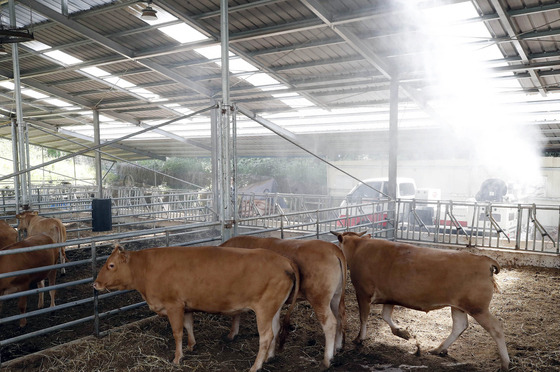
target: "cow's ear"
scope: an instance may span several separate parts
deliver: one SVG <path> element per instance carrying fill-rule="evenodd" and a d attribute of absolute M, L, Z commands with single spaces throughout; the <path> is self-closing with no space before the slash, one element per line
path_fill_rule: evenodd
<path fill-rule="evenodd" d="M 364 238 L 368 238 L 368 239 L 372 237 L 371 234 L 368 234 L 364 236 Z"/>
<path fill-rule="evenodd" d="M 117 243 L 116 245 L 115 243 L 115 250 L 118 250 L 118 254 L 120 262 L 125 263 L 127 263 L 129 259 L 129 252 L 125 251 L 123 247 Z"/>
<path fill-rule="evenodd" d="M 367 230 L 360 233 L 357 233 L 358 236 L 362 236 L 367 233 Z"/>
<path fill-rule="evenodd" d="M 342 243 L 343 238 L 342 234 L 334 231 L 329 231 L 334 235 L 335 235 L 340 243 Z"/>
<path fill-rule="evenodd" d="M 31 214 L 37 216 L 38 215 L 38 211 L 32 211 Z"/>
<path fill-rule="evenodd" d="M 16 215 L 16 219 L 20 220 L 23 219 L 23 215 L 20 213 Z"/>
<path fill-rule="evenodd" d="M 120 261 L 123 263 L 127 263 L 129 262 L 130 254 L 128 251 L 124 251 L 124 250 L 120 252 Z"/>

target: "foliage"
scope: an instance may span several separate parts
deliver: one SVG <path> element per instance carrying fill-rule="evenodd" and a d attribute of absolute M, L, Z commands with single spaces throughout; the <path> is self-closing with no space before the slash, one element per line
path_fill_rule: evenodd
<path fill-rule="evenodd" d="M 264 158 L 239 158 L 237 166 L 237 183 L 239 188 L 269 178 L 275 178 L 279 187 L 279 192 L 294 193 L 321 194 L 326 192 L 326 164 L 312 158 Z M 129 175 L 134 181 L 134 186 L 142 186 L 165 185 L 172 188 L 192 188 L 192 184 L 205 188 L 211 187 L 212 179 L 212 167 L 210 158 L 170 158 L 166 161 L 150 160 L 137 162 L 141 167 L 131 164 L 118 163 L 116 167 L 117 177 L 113 179 L 119 186 L 123 184 L 125 176 Z M 165 174 L 156 174 L 154 171 Z"/>
<path fill-rule="evenodd" d="M 322 194 L 326 192 L 326 187 L 327 173 L 325 164 L 313 158 L 306 157 L 298 158 L 241 158 L 238 162 L 238 183 L 240 187 L 268 178 L 272 178 L 276 179 L 279 188 L 279 192 L 294 193 L 317 194 Z"/>

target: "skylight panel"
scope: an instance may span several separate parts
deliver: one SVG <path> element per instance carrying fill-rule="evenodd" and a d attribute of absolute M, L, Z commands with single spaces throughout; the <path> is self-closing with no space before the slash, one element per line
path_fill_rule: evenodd
<path fill-rule="evenodd" d="M 46 102 L 52 105 L 59 107 L 66 107 L 73 106 L 73 105 L 69 103 L 59 99 L 55 98 L 48 98 L 50 99 L 45 99 L 44 102 Z"/>
<path fill-rule="evenodd" d="M 110 76 L 112 77 L 104 78 L 105 81 L 109 83 L 125 89 L 136 87 L 136 85 L 128 81 L 117 76 Z"/>
<path fill-rule="evenodd" d="M 258 87 L 274 85 L 278 85 L 282 84 L 280 82 L 269 75 L 265 73 L 257 73 L 250 76 L 244 78 L 246 81 Z"/>
<path fill-rule="evenodd" d="M 187 115 L 192 113 L 195 112 L 189 109 L 190 108 L 183 107 L 179 104 L 175 103 L 171 103 L 169 104 L 168 104 L 163 105 L 168 108 L 184 115 Z"/>
<path fill-rule="evenodd" d="M 211 60 L 216 59 L 220 59 L 221 57 L 221 46 L 219 45 L 216 45 L 212 46 L 194 49 L 194 51 Z M 228 52 L 230 57 L 234 55 L 232 52 Z"/>
<path fill-rule="evenodd" d="M 36 51 L 41 51 L 46 50 L 51 48 L 52 47 L 48 45 L 43 43 L 36 40 L 32 40 L 34 41 L 29 41 L 22 44 L 23 45 L 27 47 Z"/>
<path fill-rule="evenodd" d="M 298 108 L 314 106 L 312 102 L 307 99 L 300 96 L 296 97 L 293 97 L 281 99 L 281 101 L 293 108 Z"/>
<path fill-rule="evenodd" d="M 88 74 L 99 78 L 111 75 L 110 73 L 100 68 L 96 67 L 86 67 L 79 70 L 81 71 Z"/>
<path fill-rule="evenodd" d="M 15 86 L 13 82 L 9 81 L 2 81 L 1 83 L 0 81 L 0 86 L 1 86 L 5 88 L 10 90 L 14 90 Z"/>
<path fill-rule="evenodd" d="M 181 43 L 186 43 L 200 41 L 208 39 L 207 37 L 187 24 L 182 23 L 182 24 L 171 25 L 157 28 L 162 32 Z"/>
<path fill-rule="evenodd" d="M 115 119 L 111 117 L 101 114 L 99 116 L 99 121 L 102 122 L 115 122 Z"/>
<path fill-rule="evenodd" d="M 148 90 L 144 88 L 132 88 L 134 89 L 130 89 L 130 91 L 147 99 L 159 99 L 160 97 L 159 95 Z"/>
<path fill-rule="evenodd" d="M 230 72 L 234 73 L 251 72 L 258 71 L 259 69 L 255 66 L 241 58 L 237 58 L 235 59 L 231 59 L 229 62 L 229 68 Z"/>
<path fill-rule="evenodd" d="M 49 96 L 40 92 L 36 91 L 35 90 L 26 88 L 27 89 L 22 89 L 21 92 L 24 95 L 37 99 L 44 99 L 49 97 Z"/>
<path fill-rule="evenodd" d="M 71 65 L 76 64 L 84 62 L 83 61 L 64 52 L 60 51 L 51 51 L 49 52 L 45 52 L 44 54 L 48 56 L 65 65 Z"/>

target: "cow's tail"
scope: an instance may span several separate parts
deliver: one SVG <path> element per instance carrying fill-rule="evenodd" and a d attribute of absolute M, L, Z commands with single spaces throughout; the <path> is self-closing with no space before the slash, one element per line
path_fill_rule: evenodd
<path fill-rule="evenodd" d="M 341 294 L 338 309 L 341 324 L 340 324 L 342 332 L 342 345 L 345 345 L 345 341 L 346 331 L 345 333 L 347 323 L 345 307 L 345 292 L 347 280 L 347 266 L 346 259 L 341 250 L 338 258 L 341 271 Z"/>
<path fill-rule="evenodd" d="M 493 286 L 495 291 L 499 293 L 500 292 L 500 288 L 497 282 L 496 283 L 495 275 L 499 273 L 501 269 L 499 263 L 496 261 L 490 258 L 491 262 L 490 270 Z"/>
<path fill-rule="evenodd" d="M 64 225 L 60 222 L 57 226 L 56 228 L 58 237 L 58 242 L 66 242 L 67 238 L 67 234 Z M 63 246 L 59 248 L 59 259 L 61 264 L 67 263 L 68 259 L 65 252 L 65 247 Z M 61 274 L 65 276 L 66 272 L 65 267 L 61 268 Z"/>
<path fill-rule="evenodd" d="M 287 337 L 289 332 L 290 324 L 290 316 L 295 306 L 298 296 L 300 285 L 300 278 L 299 269 L 295 263 L 290 260 L 290 263 L 292 267 L 292 271 L 287 274 L 292 278 L 293 284 L 291 294 L 292 299 L 288 309 L 284 317 L 280 330 L 278 337 L 278 343 L 280 352 L 282 350 Z"/>

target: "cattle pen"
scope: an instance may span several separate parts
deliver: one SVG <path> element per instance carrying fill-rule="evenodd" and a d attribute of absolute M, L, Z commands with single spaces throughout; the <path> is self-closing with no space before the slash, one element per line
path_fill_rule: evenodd
<path fill-rule="evenodd" d="M 41 196 L 41 214 L 63 217 L 69 237 L 65 244 L 68 262 L 52 266 L 57 269 L 66 268 L 66 276 L 60 276 L 55 287 L 36 288 L 0 297 L 4 304 L 0 322 L 4 332 L 0 342 L 3 365 L 20 368 L 29 354 L 45 355 L 52 346 L 61 353 L 68 341 L 75 345 L 83 338 L 105 340 L 126 336 L 129 328 L 146 330 L 148 322 L 154 321 L 169 335 L 170 329 L 157 321 L 136 292 L 120 291 L 101 294 L 93 291 L 91 285 L 99 268 L 117 242 L 130 249 L 159 246 L 182 245 L 215 245 L 221 242 L 219 224 L 212 220 L 212 205 L 206 194 L 173 193 L 159 194 L 152 190 L 120 189 L 112 200 L 112 231 L 104 233 L 92 232 L 91 200 L 69 194 L 48 193 Z M 253 216 L 238 218 L 238 234 L 288 238 L 334 240 L 329 231 L 367 231 L 381 238 L 393 233 L 397 240 L 432 246 L 474 250 L 496 257 L 504 268 L 497 278 L 502 292 L 494 296 L 502 305 L 492 302 L 493 308 L 512 333 L 507 332 L 508 345 L 538 351 L 536 346 L 528 346 L 516 338 L 525 335 L 528 319 L 520 319 L 522 329 L 513 331 L 518 326 L 508 319 L 508 314 L 517 317 L 529 314 L 531 307 L 526 300 L 510 296 L 533 293 L 536 297 L 548 292 L 545 303 L 538 302 L 541 322 L 555 321 L 549 313 L 558 299 L 558 260 L 557 235 L 543 236 L 536 227 L 520 232 L 521 237 L 504 238 L 488 225 L 484 235 L 476 230 L 452 229 L 444 223 L 445 228 L 426 231 L 427 225 L 420 226 L 408 202 L 397 205 L 395 221 L 364 216 L 369 222 L 351 226 L 343 216 L 349 213 L 331 205 L 339 205 L 339 200 L 311 195 L 265 194 L 256 198 L 273 202 L 282 197 L 284 208 L 274 204 L 264 212 L 255 207 Z M 417 341 L 421 351 L 445 336 L 446 327 L 437 322 L 448 322 L 448 310 L 440 310 L 424 315 L 403 308 L 397 311 L 396 319 L 414 332 L 430 334 L 429 340 Z M 380 344 L 387 348 L 388 358 L 398 350 L 407 356 L 412 346 L 394 337 L 376 335 L 388 331 L 379 317 L 372 316 L 371 336 L 365 347 L 373 357 Z M 313 343 L 309 351 L 316 354 L 312 357 L 296 356 L 301 361 L 292 368 L 319 368 L 312 360 L 321 360 L 315 350 L 322 345 L 320 331 L 307 323 L 305 317 L 298 320 L 292 337 L 300 342 Z M 441 358 L 430 361 L 425 357 L 410 361 L 411 365 L 426 363 L 432 368 L 437 364 L 441 370 L 485 369 L 455 356 L 454 348 L 464 349 L 467 342 L 464 335 L 449 352 L 457 359 L 454 363 Z M 220 341 L 227 326 L 227 317 L 206 314 L 197 323 L 196 328 L 205 327 L 204 323 L 209 322 L 213 332 L 206 332 L 213 343 Z M 350 321 L 346 338 L 353 338 L 356 331 L 356 306 L 352 288 L 349 284 L 346 299 Z M 57 306 L 36 309 L 34 300 L 36 293 L 57 289 Z M 29 311 L 22 316 L 17 313 L 15 302 L 22 295 L 31 296 Z M 549 213 L 550 207 L 511 205 L 512 210 Z M 345 356 L 356 357 L 353 345 L 348 341 L 339 366 L 342 371 L 348 363 Z M 547 366 L 557 368 L 558 354 L 546 355 Z M 313 319 L 313 310 L 301 303 L 298 308 Z M 511 354 L 515 364 L 517 354 L 529 357 L 530 352 L 512 350 Z M 25 316 L 29 324 L 21 331 L 16 322 Z M 387 201 L 373 201 L 378 212 L 387 206 Z M 425 322 L 433 325 L 438 331 L 416 328 Z M 171 368 L 163 352 L 160 368 Z M 246 334 L 240 336 L 242 340 L 255 332 L 247 325 Z M 275 367 L 283 371 L 288 365 L 286 359 Z M 537 363 L 531 358 L 526 362 L 519 356 L 517 363 Z M 6 200 L 3 205 L 8 216 L 11 208 Z M 235 350 L 235 341 L 222 346 Z M 221 370 L 222 363 L 214 367 L 208 366 L 208 370 Z M 482 338 L 488 338 L 475 326 L 475 332 Z M 246 368 L 232 363 L 232 371 Z M 531 281 L 536 286 L 547 283 L 543 288 L 531 288 Z M 295 206 L 300 212 L 289 210 L 287 206 Z M 522 222 L 536 225 L 537 219 Z M 240 203 L 248 198 L 244 195 L 239 195 Z M 443 210 L 450 207 L 443 204 L 438 207 Z M 387 345 L 377 337 L 387 338 Z M 43 248 L 62 246 L 56 243 Z M 75 194 L 79 196 L 87 195 L 86 191 Z M 297 337 L 299 327 L 304 334 Z M 376 365 L 385 365 L 380 358 Z M 337 370 L 336 357 L 333 368 Z M 431 314 L 437 314 L 435 322 Z"/>
<path fill-rule="evenodd" d="M 560 371 L 560 290 L 560 0 L 431 0 L 427 1 L 325 0 L 1 0 L 0 15 L 0 370 L 13 371 L 315 371 L 507 371 Z"/>

